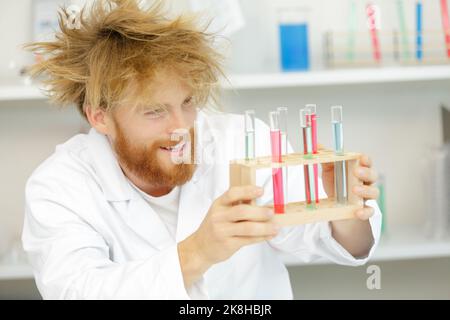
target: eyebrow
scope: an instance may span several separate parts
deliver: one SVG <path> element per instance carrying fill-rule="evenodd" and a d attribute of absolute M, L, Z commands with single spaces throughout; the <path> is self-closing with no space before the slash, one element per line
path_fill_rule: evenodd
<path fill-rule="evenodd" d="M 167 103 L 155 103 L 151 102 L 153 103 L 138 105 L 138 110 L 141 111 L 148 111 L 156 109 L 161 107 L 167 109 L 173 108 L 173 106 L 171 104 Z M 193 94 L 188 94 L 183 101 L 183 104 L 186 100 L 194 98 L 193 97 Z"/>

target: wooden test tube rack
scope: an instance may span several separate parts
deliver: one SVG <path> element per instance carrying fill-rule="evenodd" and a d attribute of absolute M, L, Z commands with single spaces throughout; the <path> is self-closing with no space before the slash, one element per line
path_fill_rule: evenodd
<path fill-rule="evenodd" d="M 230 162 L 230 186 L 256 185 L 256 170 L 260 169 L 326 163 L 342 161 L 346 161 L 347 169 L 347 183 L 348 197 L 347 204 L 343 205 L 336 203 L 334 198 L 321 199 L 314 210 L 306 207 L 306 202 L 297 202 L 285 203 L 285 213 L 281 214 L 275 214 L 274 219 L 280 226 L 297 225 L 326 221 L 349 219 L 355 218 L 355 210 L 363 207 L 364 203 L 363 199 L 355 195 L 352 191 L 354 186 L 363 184 L 353 174 L 354 168 L 358 165 L 360 154 L 352 152 L 346 152 L 342 155 L 335 155 L 333 151 L 329 150 L 321 150 L 311 158 L 307 159 L 300 153 L 294 153 L 286 155 L 282 157 L 283 162 L 279 163 L 273 163 L 270 156 L 264 157 L 259 157 L 249 160 L 235 160 Z M 273 204 L 265 207 L 273 208 Z M 251 204 L 255 205 L 254 199 Z"/>

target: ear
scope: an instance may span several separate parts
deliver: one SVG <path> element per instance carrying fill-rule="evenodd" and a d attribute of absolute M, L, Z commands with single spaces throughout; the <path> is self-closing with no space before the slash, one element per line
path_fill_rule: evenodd
<path fill-rule="evenodd" d="M 95 109 L 90 106 L 86 106 L 85 108 L 86 116 L 88 120 L 92 127 L 96 129 L 99 132 L 106 135 L 111 135 L 112 133 L 111 122 L 109 118 L 109 114 L 104 110 L 100 108 L 95 108 Z"/>

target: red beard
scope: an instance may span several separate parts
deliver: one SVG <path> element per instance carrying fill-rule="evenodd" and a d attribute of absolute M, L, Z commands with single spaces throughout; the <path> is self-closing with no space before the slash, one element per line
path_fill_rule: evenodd
<path fill-rule="evenodd" d="M 161 140 L 155 141 L 151 146 L 143 145 L 136 145 L 128 139 L 116 121 L 114 120 L 117 134 L 114 143 L 114 148 L 120 163 L 126 167 L 133 174 L 146 182 L 159 187 L 173 187 L 182 185 L 189 181 L 192 177 L 196 168 L 194 163 L 195 147 L 195 136 L 193 128 L 189 129 L 190 139 L 184 148 L 184 152 L 189 152 L 188 148 L 190 147 L 190 160 L 179 164 L 171 163 L 167 165 L 161 165 L 161 159 L 158 159 L 158 153 L 162 152 L 160 146 L 175 146 L 179 141 Z"/>

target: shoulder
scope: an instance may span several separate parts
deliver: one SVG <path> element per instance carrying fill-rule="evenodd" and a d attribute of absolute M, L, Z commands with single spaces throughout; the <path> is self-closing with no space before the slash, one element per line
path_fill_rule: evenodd
<path fill-rule="evenodd" d="M 80 134 L 73 137 L 64 143 L 57 146 L 54 153 L 35 169 L 27 181 L 25 191 L 27 200 L 39 197 L 48 197 L 55 196 L 59 197 L 63 194 L 62 190 L 73 188 L 83 188 L 87 176 L 92 175 L 86 158 L 89 156 L 87 152 L 87 135 Z"/>

